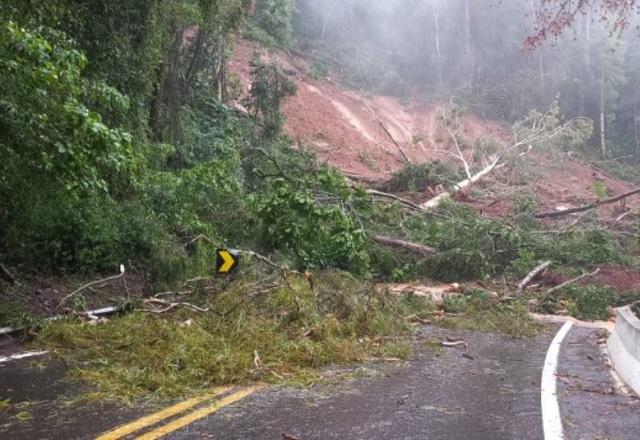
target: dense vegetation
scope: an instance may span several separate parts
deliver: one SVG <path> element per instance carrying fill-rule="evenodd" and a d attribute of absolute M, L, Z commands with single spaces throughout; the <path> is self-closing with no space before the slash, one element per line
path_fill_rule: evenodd
<path fill-rule="evenodd" d="M 547 259 L 566 278 L 605 263 L 634 265 L 639 243 L 614 233 L 588 213 L 575 224 L 552 229 L 534 216 L 538 201 L 527 185 L 535 171 L 517 150 L 501 156 L 514 184 L 506 190 L 514 205 L 510 217 L 488 219 L 462 203 L 447 199 L 436 209 L 423 211 L 407 200 L 379 199 L 302 149 L 293 148 L 283 131 L 282 103 L 297 92 L 295 84 L 278 64 L 254 55 L 249 96 L 241 97 L 239 83 L 227 66 L 236 39 L 252 38 L 266 47 L 296 48 L 312 54 L 311 76 L 319 80 L 335 73 L 338 81 L 372 92 L 433 99 L 452 98 L 450 111 L 443 115 L 455 130 L 456 119 L 471 108 L 484 116 L 515 122 L 520 136 L 551 157 L 564 158 L 577 150 L 586 156 L 632 154 L 637 161 L 640 145 L 637 41 L 626 36 L 612 41 L 605 26 L 584 16 L 572 34 L 525 56 L 520 51 L 532 19 L 526 2 L 501 2 L 499 7 L 488 0 L 416 1 L 200 0 L 89 0 L 5 0 L 0 7 L 0 239 L 0 261 L 19 274 L 94 277 L 96 272 L 111 273 L 124 263 L 128 271 L 149 274 L 148 291 L 178 288 L 147 299 L 126 297 L 122 310 L 137 311 L 102 325 L 67 319 L 41 326 L 39 343 L 60 352 L 80 377 L 92 379 L 100 394 L 128 399 L 151 392 L 170 397 L 212 384 L 258 379 L 307 383 L 317 379 L 315 369 L 333 362 L 358 362 L 372 356 L 406 357 L 410 321 L 423 322 L 431 306 L 411 296 L 402 299 L 373 288 L 369 281 L 410 281 L 427 278 L 455 282 L 473 280 L 488 284 L 486 291 L 470 290 L 444 304 L 445 310 L 464 317 L 444 319 L 443 325 L 531 337 L 541 329 L 530 320 L 525 300 L 495 302 L 489 289 L 511 295 L 513 282 Z M 466 175 L 445 160 L 428 164 L 408 164 L 380 189 L 409 197 L 432 187 L 453 188 Z M 584 319 L 606 318 L 609 306 L 620 301 L 610 289 L 597 286 L 585 290 L 569 287 L 541 302 L 543 311 L 561 307 Z M 230 281 L 211 277 L 214 250 L 221 245 L 261 253 Z M 374 239 L 379 234 L 433 247 L 434 255 L 417 258 L 415 253 L 384 246 Z M 0 325 L 26 323 L 20 300 L 0 302 Z M 602 162 L 630 179 L 638 177 L 634 167 Z M 496 154 L 497 145 L 464 146 L 481 154 Z M 68 307 L 85 309 L 82 294 Z M 594 186 L 597 197 L 607 196 L 608 187 Z"/>

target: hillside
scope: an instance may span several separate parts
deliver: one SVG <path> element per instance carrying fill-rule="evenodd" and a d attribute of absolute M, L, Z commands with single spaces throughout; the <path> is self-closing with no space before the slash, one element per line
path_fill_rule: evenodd
<path fill-rule="evenodd" d="M 442 123 L 442 112 L 447 109 L 448 103 L 431 101 L 420 96 L 401 100 L 397 97 L 374 95 L 350 89 L 342 85 L 330 75 L 324 80 L 314 79 L 311 73 L 313 61 L 303 53 L 265 49 L 255 42 L 239 40 L 229 64 L 230 71 L 240 80 L 242 91 L 241 102 L 247 98 L 251 83 L 251 59 L 259 52 L 265 60 L 278 63 L 297 86 L 297 94 L 284 102 L 285 131 L 297 147 L 310 148 L 321 159 L 338 168 L 350 177 L 377 185 L 386 181 L 409 161 L 420 164 L 444 161 L 458 166 L 452 155 L 454 147 L 449 134 Z M 536 194 L 541 210 L 552 210 L 558 207 L 575 207 L 598 199 L 597 187 L 612 195 L 623 193 L 635 187 L 632 183 L 617 179 L 586 161 L 574 158 L 570 155 L 555 156 L 535 151 L 523 158 L 527 181 L 514 170 L 504 169 L 484 179 L 479 186 L 483 191 L 458 195 L 458 201 L 469 204 L 485 215 L 498 217 L 510 214 L 512 202 L 509 197 L 514 187 L 527 187 Z M 459 123 L 460 142 L 467 145 L 475 145 L 480 142 L 496 143 L 504 147 L 510 143 L 511 134 L 508 124 L 481 118 L 471 112 L 464 112 Z M 638 201 L 631 200 L 625 207 L 608 205 L 597 209 L 603 219 L 623 213 L 617 211 L 639 206 Z M 419 201 L 427 200 L 432 194 L 414 194 L 408 196 Z"/>

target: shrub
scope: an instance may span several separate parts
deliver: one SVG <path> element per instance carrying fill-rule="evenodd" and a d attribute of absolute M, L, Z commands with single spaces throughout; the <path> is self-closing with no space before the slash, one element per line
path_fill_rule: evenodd
<path fill-rule="evenodd" d="M 609 308 L 615 304 L 616 296 L 610 288 L 593 285 L 587 286 L 570 286 L 564 289 L 562 293 L 569 301 L 568 309 L 572 316 L 582 320 L 605 320 L 609 318 L 610 312 Z"/>
<path fill-rule="evenodd" d="M 436 161 L 428 164 L 423 164 L 407 163 L 401 170 L 397 171 L 387 183 L 383 186 L 383 190 L 396 193 L 409 191 L 413 192 L 418 191 L 423 191 L 430 187 L 434 187 L 438 185 L 449 187 L 461 180 L 461 176 L 449 166 L 439 161 Z"/>

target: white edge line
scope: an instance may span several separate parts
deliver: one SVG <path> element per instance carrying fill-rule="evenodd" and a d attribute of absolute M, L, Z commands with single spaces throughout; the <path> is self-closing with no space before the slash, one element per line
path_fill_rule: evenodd
<path fill-rule="evenodd" d="M 557 395 L 556 377 L 557 373 L 558 358 L 562 342 L 572 327 L 574 322 L 567 321 L 558 332 L 551 343 L 548 350 L 542 374 L 541 389 L 541 402 L 543 423 L 544 437 L 545 440 L 563 440 L 564 438 L 562 423 Z"/>
<path fill-rule="evenodd" d="M 0 363 L 5 363 L 10 361 L 22 359 L 32 357 L 40 356 L 44 355 L 48 353 L 48 351 L 29 351 L 27 352 L 19 353 L 7 356 L 0 356 Z"/>

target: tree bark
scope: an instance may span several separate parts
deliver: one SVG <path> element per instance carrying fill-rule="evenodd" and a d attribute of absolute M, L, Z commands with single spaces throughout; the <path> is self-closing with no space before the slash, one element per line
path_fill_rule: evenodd
<path fill-rule="evenodd" d="M 464 21 L 465 19 L 465 41 L 466 63 L 466 67 L 468 75 L 469 75 L 468 79 L 470 86 L 473 82 L 473 64 L 472 37 L 471 33 L 472 33 L 470 2 L 472 0 L 465 0 Z"/>

